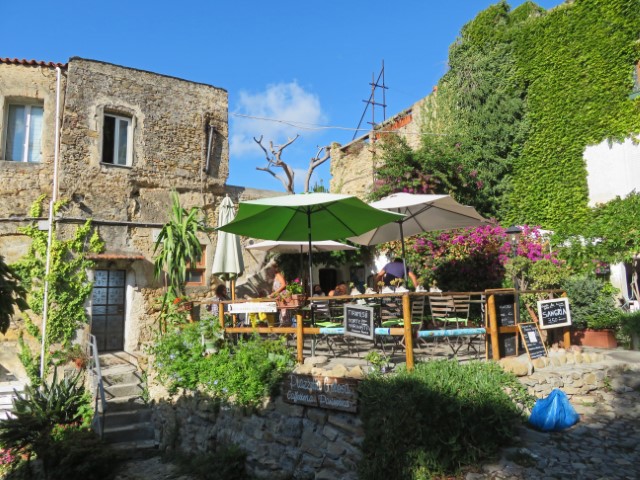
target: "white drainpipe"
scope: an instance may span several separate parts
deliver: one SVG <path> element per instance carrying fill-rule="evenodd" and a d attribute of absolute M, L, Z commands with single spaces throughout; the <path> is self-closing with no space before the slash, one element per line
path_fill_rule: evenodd
<path fill-rule="evenodd" d="M 53 229 L 54 205 L 57 200 L 58 186 L 58 169 L 59 155 L 60 133 L 60 106 L 61 84 L 61 70 L 59 66 L 56 69 L 57 76 L 56 83 L 56 111 L 54 149 L 54 162 L 53 177 L 52 194 L 49 206 L 48 223 L 48 234 L 45 273 L 43 306 L 42 333 L 40 367 L 40 376 L 44 380 L 45 368 L 45 359 L 47 326 L 48 308 L 48 292 L 49 286 L 48 277 L 50 273 L 51 265 L 51 247 L 53 238 Z"/>

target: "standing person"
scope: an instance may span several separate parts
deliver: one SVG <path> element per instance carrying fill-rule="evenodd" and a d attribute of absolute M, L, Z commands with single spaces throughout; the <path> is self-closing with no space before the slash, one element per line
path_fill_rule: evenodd
<path fill-rule="evenodd" d="M 208 310 L 215 316 L 217 316 L 219 312 L 219 302 L 222 301 L 229 300 L 229 298 L 226 286 L 223 284 L 219 284 L 216 288 L 214 292 L 215 294 L 213 298 L 213 303 L 208 305 Z"/>
<path fill-rule="evenodd" d="M 274 272 L 274 278 L 272 288 L 272 292 L 269 296 L 273 298 L 277 297 L 286 287 L 286 281 L 278 264 L 274 262 L 273 266 Z"/>
<path fill-rule="evenodd" d="M 376 277 L 376 282 L 383 281 L 385 286 L 390 286 L 392 281 L 399 278 L 404 280 L 404 264 L 402 258 L 395 258 L 393 261 L 384 266 L 382 270 L 379 271 Z M 415 275 L 407 265 L 407 273 L 413 284 L 414 288 L 418 288 L 418 281 Z"/>

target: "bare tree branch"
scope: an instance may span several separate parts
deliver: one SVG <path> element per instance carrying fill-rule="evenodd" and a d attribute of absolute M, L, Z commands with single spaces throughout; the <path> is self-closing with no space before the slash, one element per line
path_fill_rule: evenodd
<path fill-rule="evenodd" d="M 324 146 L 322 147 L 318 147 L 318 150 L 315 156 L 311 158 L 309 166 L 306 177 L 304 190 L 305 194 L 309 192 L 309 188 L 310 180 L 314 170 L 319 166 L 325 162 L 330 158 L 330 146 Z"/>
<path fill-rule="evenodd" d="M 287 192 L 293 194 L 294 193 L 294 180 L 295 174 L 292 168 L 285 162 L 281 159 L 283 150 L 294 142 L 300 136 L 296 134 L 296 137 L 288 140 L 286 144 L 282 145 L 274 145 L 272 141 L 269 142 L 269 149 L 268 151 L 262 143 L 264 137 L 262 136 L 258 139 L 254 137 L 254 141 L 258 144 L 263 151 L 267 161 L 267 167 L 256 167 L 257 170 L 265 171 L 270 174 L 275 178 L 281 181 Z M 271 169 L 273 167 L 283 168 L 282 169 L 286 177 L 284 178 L 278 175 Z"/>

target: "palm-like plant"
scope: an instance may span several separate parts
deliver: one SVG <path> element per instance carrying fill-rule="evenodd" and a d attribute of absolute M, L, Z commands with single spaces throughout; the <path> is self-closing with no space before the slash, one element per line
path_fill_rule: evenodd
<path fill-rule="evenodd" d="M 161 278 L 166 271 L 165 284 L 167 288 L 163 302 L 163 308 L 169 298 L 177 298 L 184 294 L 187 272 L 189 265 L 194 263 L 202 256 L 202 251 L 198 233 L 207 230 L 202 221 L 202 210 L 197 207 L 192 207 L 188 211 L 181 206 L 178 194 L 173 190 L 172 195 L 172 206 L 169 220 L 162 228 L 154 246 L 154 256 L 158 250 L 160 252 L 154 261 L 154 272 L 156 278 Z"/>
<path fill-rule="evenodd" d="M 74 428 L 87 428 L 91 419 L 91 407 L 90 400 L 84 389 L 81 371 L 76 376 L 58 381 L 56 369 L 50 384 L 44 383 L 40 388 L 30 385 L 26 386 L 24 393 L 17 393 L 14 402 L 12 417 L 0 421 L 0 445 L 11 450 L 35 455 L 42 460 L 45 471 L 55 463 L 57 454 L 53 437 L 57 429 L 69 427 Z"/>

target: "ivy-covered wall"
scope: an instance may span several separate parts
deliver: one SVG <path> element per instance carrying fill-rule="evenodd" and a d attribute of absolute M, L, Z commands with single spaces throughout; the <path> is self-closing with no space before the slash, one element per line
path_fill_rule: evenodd
<path fill-rule="evenodd" d="M 640 55 L 640 0 L 577 0 L 570 4 L 563 5 L 522 26 L 515 44 L 516 80 L 526 91 L 526 118 L 528 133 L 521 154 L 514 163 L 514 181 L 509 203 L 510 207 L 507 217 L 509 221 L 539 224 L 555 229 L 571 220 L 585 219 L 588 211 L 588 194 L 583 153 L 586 146 L 596 144 L 608 139 L 621 139 L 640 132 L 640 102 L 628 98 L 634 86 L 633 72 Z"/>
<path fill-rule="evenodd" d="M 640 133 L 640 99 L 630 97 L 634 87 L 634 70 L 640 58 L 640 0 L 575 0 L 546 11 L 530 1 L 512 10 L 504 0 L 489 7 L 461 29 L 460 36 L 450 48 L 449 70 L 440 81 L 431 102 L 424 102 L 423 145 L 414 151 L 401 141 L 387 142 L 382 149 L 384 164 L 377 172 L 374 198 L 400 190 L 420 193 L 449 193 L 462 203 L 473 205 L 487 217 L 495 217 L 502 223 L 541 225 L 545 228 L 579 231 L 589 212 L 586 163 L 583 157 L 586 147 L 608 140 L 621 140 Z"/>

